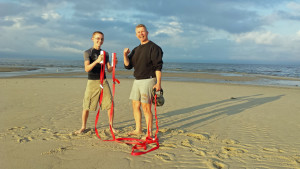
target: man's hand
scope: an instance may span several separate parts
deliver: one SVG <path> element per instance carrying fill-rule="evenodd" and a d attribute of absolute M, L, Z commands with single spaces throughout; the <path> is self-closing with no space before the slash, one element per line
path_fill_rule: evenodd
<path fill-rule="evenodd" d="M 124 56 L 124 65 L 127 66 L 129 65 L 129 60 L 128 55 L 130 52 L 129 48 L 124 48 L 123 54 Z"/>
<path fill-rule="evenodd" d="M 156 83 L 153 87 L 153 90 L 155 87 L 156 91 L 160 91 L 161 89 L 161 85 L 157 83 L 157 85 Z"/>
<path fill-rule="evenodd" d="M 115 57 L 115 65 L 117 65 L 118 61 L 117 57 Z"/>
<path fill-rule="evenodd" d="M 99 55 L 96 61 L 97 63 L 101 64 L 102 60 L 103 62 L 104 56 L 102 53 L 101 55 Z"/>
<path fill-rule="evenodd" d="M 127 56 L 130 52 L 129 48 L 124 48 L 124 53 L 123 51 L 124 56 Z"/>

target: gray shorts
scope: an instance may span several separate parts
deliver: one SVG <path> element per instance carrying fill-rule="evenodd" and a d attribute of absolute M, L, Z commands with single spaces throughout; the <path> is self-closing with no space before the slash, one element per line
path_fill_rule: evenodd
<path fill-rule="evenodd" d="M 134 80 L 132 88 L 129 99 L 142 102 L 142 103 L 146 103 L 151 104 L 152 95 L 153 87 L 156 83 L 156 78 L 152 78 L 150 79 Z"/>
<path fill-rule="evenodd" d="M 101 91 L 100 84 L 100 80 L 88 80 L 84 97 L 83 102 L 83 109 L 86 110 L 96 111 L 99 104 L 99 100 Z M 106 79 L 105 79 L 103 83 L 103 96 L 101 106 L 101 110 L 109 110 L 111 107 L 112 100 L 112 96 L 109 84 Z"/>

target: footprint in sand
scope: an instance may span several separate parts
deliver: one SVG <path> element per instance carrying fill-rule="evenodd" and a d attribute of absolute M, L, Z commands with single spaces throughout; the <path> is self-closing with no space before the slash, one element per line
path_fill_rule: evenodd
<path fill-rule="evenodd" d="M 51 138 L 54 139 L 66 140 L 71 139 L 72 133 L 70 134 L 62 134 L 58 132 L 54 132 L 53 131 L 52 136 Z"/>
<path fill-rule="evenodd" d="M 162 128 L 164 129 L 160 129 L 159 132 L 164 133 L 170 133 L 171 131 L 171 129 L 167 128 Z"/>
<path fill-rule="evenodd" d="M 59 153 L 61 153 L 65 151 L 71 149 L 68 147 L 60 147 L 58 148 L 49 150 L 51 151 L 41 153 L 41 155 L 49 155 Z"/>
<path fill-rule="evenodd" d="M 202 134 L 192 133 L 187 133 L 186 135 L 193 138 L 203 141 L 205 141 L 209 140 L 209 136 L 208 135 L 206 136 Z"/>
<path fill-rule="evenodd" d="M 35 138 L 33 137 L 22 137 L 24 138 L 19 138 L 17 141 L 17 142 L 22 143 L 29 142 L 33 140 Z"/>
<path fill-rule="evenodd" d="M 50 129 L 46 128 L 39 128 L 39 130 L 43 133 L 50 132 Z"/>
<path fill-rule="evenodd" d="M 208 160 L 208 166 L 211 168 L 215 168 L 219 169 L 228 168 L 227 165 L 215 159 L 213 160 L 209 159 L 211 160 Z"/>
<path fill-rule="evenodd" d="M 230 152 L 243 153 L 247 152 L 247 151 L 242 149 L 231 147 L 223 147 L 223 150 L 227 151 L 225 152 Z"/>
<path fill-rule="evenodd" d="M 160 145 L 160 149 L 165 149 L 165 150 L 177 148 L 176 143 L 163 143 L 161 144 Z"/>
<path fill-rule="evenodd" d="M 98 133 L 101 139 L 103 140 L 107 140 L 112 139 L 112 138 L 111 134 L 109 130 L 107 130 L 101 129 L 103 130 L 98 130 Z M 87 132 L 82 135 L 80 135 L 78 136 L 91 137 L 89 138 L 97 137 L 95 131 L 93 130 L 91 130 Z"/>
<path fill-rule="evenodd" d="M 206 156 L 206 153 L 205 152 L 201 150 L 197 150 L 196 152 L 195 150 L 195 154 L 199 156 L 203 156 L 202 157 Z"/>
<path fill-rule="evenodd" d="M 9 131 L 5 134 L 3 135 L 7 135 L 8 133 L 8 135 L 13 134 L 13 135 L 20 132 L 24 132 L 22 131 L 28 127 L 23 126 L 21 127 L 14 127 L 7 129 Z"/>
<path fill-rule="evenodd" d="M 223 143 L 228 144 L 238 144 L 239 142 L 235 140 L 230 139 L 229 139 L 222 140 Z"/>
<path fill-rule="evenodd" d="M 247 150 L 233 147 L 231 147 L 225 146 L 227 147 L 222 147 L 221 151 L 220 152 L 217 156 L 223 159 L 226 159 L 232 157 L 239 157 L 245 153 L 248 152 Z"/>
<path fill-rule="evenodd" d="M 32 136 L 25 136 L 24 132 L 25 133 L 27 132 L 24 130 L 28 128 L 24 126 L 20 127 L 13 127 L 6 130 L 9 132 L 3 133 L 3 136 L 10 136 L 14 139 L 17 139 L 17 142 L 20 143 L 24 143 L 32 141 L 35 138 Z"/>
<path fill-rule="evenodd" d="M 157 154 L 154 156 L 164 161 L 171 161 L 172 159 L 170 154 L 164 153 L 161 153 Z"/>
<path fill-rule="evenodd" d="M 206 156 L 206 153 L 203 151 L 197 148 L 191 148 L 190 151 L 191 152 L 195 153 L 197 156 L 202 156 L 202 157 Z"/>
<path fill-rule="evenodd" d="M 300 155 L 296 156 L 294 158 L 296 162 L 300 164 Z"/>
<path fill-rule="evenodd" d="M 14 131 L 18 130 L 18 131 L 26 129 L 28 127 L 22 126 L 24 127 L 14 127 L 7 130 L 10 131 Z"/>
<path fill-rule="evenodd" d="M 266 152 L 273 152 L 271 153 L 276 152 L 282 153 L 285 151 L 275 148 L 263 148 L 262 150 Z"/>
<path fill-rule="evenodd" d="M 190 140 L 186 139 L 182 141 L 181 140 L 181 145 L 185 147 L 191 148 L 192 146 Z"/>
<path fill-rule="evenodd" d="M 86 138 L 87 137 L 96 137 L 94 130 L 92 129 L 86 130 L 88 131 L 79 135 L 78 135 L 68 132 L 70 133 L 64 132 L 56 132 L 51 130 L 53 129 L 42 127 L 43 126 L 36 128 L 28 128 L 25 126 L 21 126 L 23 127 L 16 127 L 8 128 L 6 132 L 4 133 L 0 133 L 0 138 L 7 137 L 7 138 L 11 137 L 11 138 L 16 140 L 19 143 L 26 143 L 30 142 L 34 140 L 40 140 L 44 141 L 53 140 L 70 140 L 76 137 L 76 139 L 80 139 L 82 137 Z M 108 138 L 112 136 L 106 134 L 104 130 L 100 130 L 99 133 L 101 137 L 106 137 Z"/>
<path fill-rule="evenodd" d="M 184 131 L 183 130 L 173 129 L 167 128 L 163 128 L 165 129 L 160 129 L 159 132 L 162 133 L 167 134 L 178 135 L 184 133 Z"/>

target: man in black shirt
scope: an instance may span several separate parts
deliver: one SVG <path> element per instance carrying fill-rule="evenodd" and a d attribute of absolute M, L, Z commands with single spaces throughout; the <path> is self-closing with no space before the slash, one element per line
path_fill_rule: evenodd
<path fill-rule="evenodd" d="M 163 53 L 162 49 L 157 45 L 148 39 L 148 32 L 146 26 L 142 24 L 138 24 L 135 29 L 137 38 L 139 39 L 141 44 L 135 48 L 131 51 L 127 48 L 125 48 L 123 53 L 124 57 L 124 65 L 126 69 L 130 69 L 134 68 L 134 74 L 135 78 L 130 95 L 130 99 L 132 100 L 133 112 L 136 124 L 136 129 L 128 134 L 131 135 L 138 135 L 142 134 L 141 117 L 141 111 L 140 107 L 142 107 L 147 125 L 147 130 L 151 137 L 152 134 L 153 115 L 151 111 L 151 102 L 152 96 L 151 94 L 154 87 L 157 91 L 161 90 L 161 78 L 162 74 L 161 72 L 163 63 L 162 59 Z"/>
<path fill-rule="evenodd" d="M 97 107 L 101 90 L 100 85 L 100 77 L 101 65 L 104 59 L 104 55 L 100 53 L 102 51 L 101 47 L 104 41 L 104 33 L 97 31 L 93 33 L 93 34 L 91 39 L 94 43 L 93 47 L 89 49 L 84 52 L 84 61 L 85 71 L 88 72 L 88 80 L 84 97 L 83 102 L 82 121 L 82 125 L 81 129 L 75 132 L 77 134 L 82 133 L 86 129 L 86 125 L 90 110 L 95 111 L 97 110 Z M 108 111 L 108 118 L 110 115 L 111 105 L 112 101 L 112 97 L 109 85 L 106 79 L 106 75 L 104 71 L 103 92 L 103 97 L 101 105 L 101 109 L 104 109 Z M 113 69 L 109 62 L 109 56 L 107 52 L 105 58 L 106 63 L 107 71 L 112 73 Z M 112 114 L 112 119 L 108 121 L 111 125 L 114 132 L 116 131 L 113 127 L 113 119 L 114 111 Z M 117 58 L 116 61 L 117 64 Z"/>

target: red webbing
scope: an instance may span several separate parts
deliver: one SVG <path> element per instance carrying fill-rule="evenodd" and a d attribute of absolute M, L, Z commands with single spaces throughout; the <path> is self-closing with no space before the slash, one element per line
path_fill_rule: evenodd
<path fill-rule="evenodd" d="M 155 113 L 156 127 L 157 129 L 155 133 L 155 138 L 150 138 L 149 127 L 148 125 L 148 134 L 145 140 L 138 139 L 134 138 L 117 138 L 116 140 L 112 127 L 110 123 L 110 129 L 112 136 L 112 140 L 102 140 L 105 141 L 115 141 L 121 143 L 131 144 L 133 145 L 131 155 L 136 156 L 148 153 L 149 152 L 153 151 L 159 148 L 159 143 L 157 135 L 159 130 L 157 116 L 157 112 L 156 108 L 157 104 L 156 103 L 157 95 L 154 96 L 155 102 L 155 107 L 154 105 Z M 119 80 L 115 78 L 116 57 L 116 53 L 113 53 L 113 70 L 112 74 L 113 84 L 113 96 L 109 120 L 111 123 L 112 119 L 112 115 L 114 108 L 114 102 L 115 86 L 115 82 L 120 83 Z M 102 87 L 99 101 L 99 108 L 95 121 L 95 132 L 98 138 L 101 139 L 101 138 L 98 133 L 97 127 L 97 123 L 99 118 L 100 110 L 100 106 L 102 102 L 103 94 L 103 89 Z M 105 64 L 101 64 L 100 80 L 101 86 L 103 86 L 104 73 L 105 69 Z M 153 142 L 157 145 L 147 151 L 141 151 L 135 152 L 138 150 L 142 149 L 147 150 L 147 145 L 152 144 Z M 105 51 L 104 54 L 104 62 L 102 63 L 105 63 Z"/>
<path fill-rule="evenodd" d="M 103 97 L 103 87 L 104 75 L 105 71 L 106 57 L 106 53 L 107 52 L 103 51 L 103 56 L 104 54 L 103 60 L 103 64 L 99 65 L 101 66 L 100 75 L 100 86 L 101 88 L 99 102 L 99 107 L 98 112 L 96 116 L 95 123 L 95 132 L 98 138 L 101 139 L 101 137 L 99 135 L 97 128 L 97 124 L 99 117 L 101 105 Z M 114 141 L 112 140 L 106 140 L 109 141 Z"/>
<path fill-rule="evenodd" d="M 120 81 L 119 80 L 115 78 L 115 74 L 116 62 L 116 53 L 114 53 L 112 54 L 113 66 L 112 77 L 113 83 L 113 87 L 112 102 L 110 114 L 109 121 L 110 122 L 112 122 L 113 119 L 112 118 L 114 111 L 114 101 L 115 89 L 115 85 L 116 81 L 119 85 Z M 114 140 L 115 140 L 115 136 L 113 131 L 112 128 L 111 123 L 110 124 L 110 129 L 113 139 Z"/>
<path fill-rule="evenodd" d="M 136 156 L 148 153 L 155 150 L 159 148 L 159 141 L 157 135 L 159 130 L 158 125 L 156 105 L 157 101 L 156 102 L 157 96 L 156 94 L 154 98 L 155 100 L 155 111 L 156 127 L 157 129 L 155 133 L 155 138 L 150 137 L 149 134 L 150 136 L 149 129 L 149 125 L 148 128 L 148 135 L 145 140 L 138 139 L 132 138 L 119 138 L 115 140 L 118 142 L 129 144 L 134 144 L 134 147 L 133 145 L 132 150 L 131 155 Z M 156 144 L 156 146 L 152 148 L 147 151 L 141 151 L 135 152 L 138 150 L 142 149 L 147 150 L 147 145 L 151 144 L 154 143 Z M 129 142 L 122 142 L 124 141 L 131 141 Z"/>
<path fill-rule="evenodd" d="M 106 53 L 104 50 L 103 53 L 104 55 L 103 64 L 101 64 L 100 77 L 100 82 L 101 90 L 99 102 L 99 107 L 98 112 L 96 116 L 95 123 L 95 132 L 98 138 L 102 140 L 101 138 L 99 135 L 97 128 L 97 124 L 99 117 L 100 111 L 100 107 L 102 102 L 103 96 L 103 85 L 105 69 L 106 59 Z M 115 65 L 116 56 L 114 52 L 113 55 L 114 58 L 113 61 L 114 61 L 113 66 L 113 96 L 110 114 L 109 118 L 109 122 L 113 121 L 112 120 L 112 114 L 114 111 L 114 102 L 115 86 L 115 82 L 120 83 L 118 79 L 115 78 Z M 110 125 L 110 129 L 113 139 L 111 140 L 103 140 L 104 141 L 115 141 L 115 137 L 114 133 L 112 129 L 111 122 Z"/>

